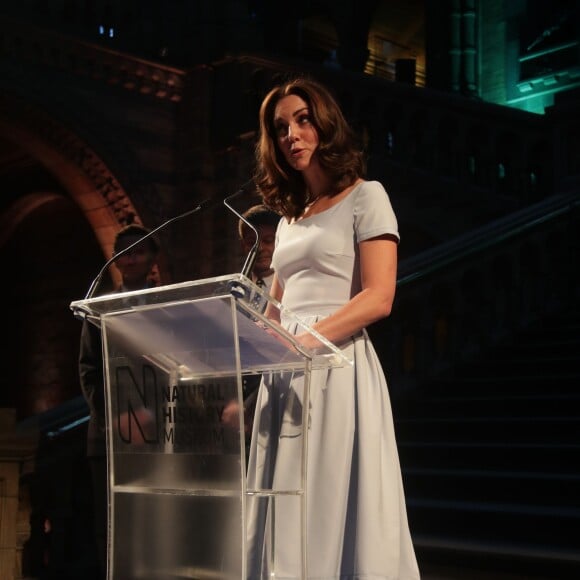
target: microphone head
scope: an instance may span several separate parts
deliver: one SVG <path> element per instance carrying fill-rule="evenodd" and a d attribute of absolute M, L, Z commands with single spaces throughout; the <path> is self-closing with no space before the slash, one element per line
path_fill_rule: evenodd
<path fill-rule="evenodd" d="M 249 289 L 244 285 L 236 281 L 230 281 L 228 284 L 228 288 L 231 294 L 238 299 L 246 299 L 249 294 Z"/>
<path fill-rule="evenodd" d="M 228 200 L 244 195 L 257 195 L 257 189 L 253 179 L 249 179 L 249 180 L 242 184 L 237 191 L 226 198 Z"/>

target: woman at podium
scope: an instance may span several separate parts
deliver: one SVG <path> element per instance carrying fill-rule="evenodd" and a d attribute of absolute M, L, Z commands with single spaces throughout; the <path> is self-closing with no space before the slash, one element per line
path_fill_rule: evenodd
<path fill-rule="evenodd" d="M 308 431 L 306 497 L 306 549 L 308 578 L 331 580 L 360 578 L 412 580 L 420 578 L 410 534 L 387 383 L 379 359 L 364 328 L 390 314 L 396 288 L 398 225 L 388 195 L 380 182 L 364 180 L 364 158 L 332 93 L 315 81 L 298 77 L 270 90 L 261 106 L 255 182 L 266 206 L 283 216 L 277 228 L 273 265 L 275 274 L 270 294 L 283 305 L 281 324 L 307 348 L 316 348 L 316 339 L 283 317 L 286 308 L 353 359 L 355 365 L 312 371 L 307 426 Z M 302 426 L 294 409 L 300 398 L 300 384 L 291 383 L 274 395 L 267 381 L 262 382 L 258 396 L 249 461 L 248 488 L 274 488 L 292 479 L 299 470 L 302 445 Z M 281 501 L 275 510 L 274 543 L 265 531 L 267 514 L 250 522 L 249 578 L 262 578 L 274 570 L 279 578 L 301 578 L 300 512 Z"/>

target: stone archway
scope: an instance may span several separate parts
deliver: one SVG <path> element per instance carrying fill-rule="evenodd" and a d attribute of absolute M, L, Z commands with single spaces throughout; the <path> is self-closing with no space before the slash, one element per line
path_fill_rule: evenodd
<path fill-rule="evenodd" d="M 18 420 L 48 410 L 79 394 L 77 367 L 79 326 L 68 306 L 71 301 L 83 298 L 92 280 L 111 253 L 115 234 L 122 225 L 142 222 L 132 201 L 99 156 L 67 128 L 29 104 L 2 96 L 0 100 L 0 208 L 0 256 L 4 270 L 3 299 L 12 336 L 9 352 L 5 352 L 5 364 L 11 370 L 2 380 L 0 406 L 16 407 Z M 157 274 L 161 282 L 166 277 L 162 266 Z M 117 282 L 116 271 L 112 270 L 113 283 Z"/>
<path fill-rule="evenodd" d="M 121 225 L 140 221 L 137 210 L 124 190 L 99 156 L 71 131 L 43 112 L 29 104 L 4 97 L 0 99 L 0 137 L 25 152 L 51 175 L 76 205 L 81 209 L 92 229 L 106 257 L 110 256 L 114 235 Z"/>

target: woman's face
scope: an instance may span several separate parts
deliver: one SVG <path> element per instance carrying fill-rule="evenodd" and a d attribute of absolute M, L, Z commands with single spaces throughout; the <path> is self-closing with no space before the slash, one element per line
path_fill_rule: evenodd
<path fill-rule="evenodd" d="M 277 143 L 290 166 L 299 171 L 305 171 L 316 162 L 315 153 L 319 143 L 318 133 L 311 121 L 308 105 L 302 98 L 296 95 L 289 95 L 279 100 L 274 111 L 274 126 L 276 130 Z"/>

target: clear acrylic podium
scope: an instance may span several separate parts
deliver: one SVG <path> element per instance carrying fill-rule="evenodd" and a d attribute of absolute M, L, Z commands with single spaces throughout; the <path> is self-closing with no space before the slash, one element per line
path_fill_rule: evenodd
<path fill-rule="evenodd" d="M 307 578 L 306 543 L 306 465 L 307 429 L 302 441 L 303 458 L 295 469 L 300 470 L 299 485 L 288 489 L 263 487 L 248 490 L 246 479 L 246 458 L 242 384 L 245 375 L 258 374 L 270 383 L 298 379 L 303 384 L 302 425 L 307 425 L 309 376 L 314 369 L 352 364 L 336 347 L 321 337 L 241 274 L 219 277 L 76 301 L 70 304 L 75 315 L 100 326 L 103 338 L 109 482 L 108 580 L 248 579 L 248 529 L 257 523 L 250 521 L 249 499 L 258 501 L 274 514 L 277 498 L 282 497 L 300 514 L 300 568 L 302 577 Z M 316 338 L 318 346 L 310 351 L 300 346 L 292 336 L 261 313 L 265 304 L 273 312 Z M 264 535 L 269 545 L 269 578 L 276 578 L 275 535 L 271 517 L 264 520 Z M 234 425 L 221 420 L 225 406 L 235 404 L 240 411 Z"/>

